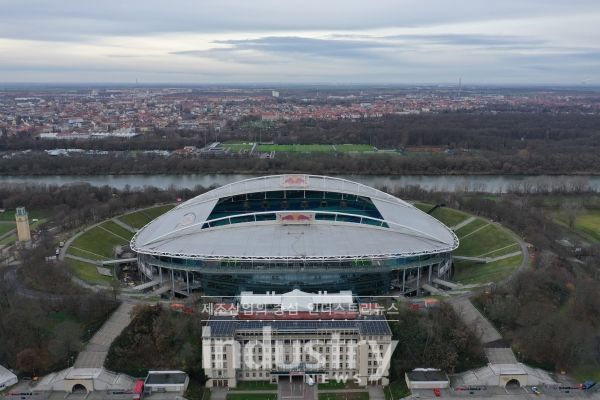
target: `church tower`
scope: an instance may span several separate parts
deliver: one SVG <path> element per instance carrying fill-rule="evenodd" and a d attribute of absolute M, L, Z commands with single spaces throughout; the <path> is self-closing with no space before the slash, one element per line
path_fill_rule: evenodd
<path fill-rule="evenodd" d="M 17 228 L 17 234 L 19 242 L 27 242 L 31 240 L 30 229 L 28 215 L 24 207 L 18 207 L 15 215 Z"/>

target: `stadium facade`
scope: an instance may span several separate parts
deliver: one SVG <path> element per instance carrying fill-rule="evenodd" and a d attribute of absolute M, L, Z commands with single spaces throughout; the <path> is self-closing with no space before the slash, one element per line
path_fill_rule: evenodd
<path fill-rule="evenodd" d="M 452 263 L 451 251 L 458 247 L 458 239 L 450 229 L 434 218 L 400 199 L 365 185 L 338 178 L 298 174 L 269 176 L 244 180 L 218 188 L 191 199 L 156 219 L 137 232 L 131 242 L 132 249 L 138 253 L 138 266 L 151 283 L 162 284 L 168 281 L 175 291 L 190 294 L 194 289 L 213 296 L 233 296 L 244 291 L 285 293 L 297 289 L 307 292 L 350 290 L 359 296 L 380 295 L 393 290 L 407 296 L 418 294 L 436 279 L 442 279 L 449 273 Z"/>

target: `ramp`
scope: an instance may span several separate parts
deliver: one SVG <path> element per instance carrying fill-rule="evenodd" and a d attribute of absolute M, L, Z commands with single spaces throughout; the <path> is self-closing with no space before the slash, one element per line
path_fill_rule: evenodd
<path fill-rule="evenodd" d="M 479 311 L 473 305 L 469 300 L 466 300 L 451 304 L 454 309 L 462 320 L 469 326 L 473 327 L 473 328 L 483 344 L 502 339 L 502 337 L 487 319 L 483 317 Z"/>
<path fill-rule="evenodd" d="M 473 262 L 484 264 L 488 262 L 492 259 L 490 258 L 471 257 L 463 256 L 457 256 L 453 255 L 453 259 L 469 261 L 475 261 Z"/>
<path fill-rule="evenodd" d="M 424 284 L 423 283 L 422 288 L 428 291 L 433 294 L 439 293 L 440 291 L 440 290 L 428 284 Z"/>
<path fill-rule="evenodd" d="M 455 231 L 463 227 L 472 222 L 477 218 L 474 217 L 469 217 L 469 218 L 462 222 L 450 228 L 454 231 Z"/>
<path fill-rule="evenodd" d="M 159 296 L 164 293 L 168 292 L 168 291 L 173 289 L 171 285 L 170 286 L 171 281 L 165 281 L 163 286 L 157 289 L 150 293 L 151 296 Z"/>
<path fill-rule="evenodd" d="M 154 281 L 149 282 L 139 285 L 133 287 L 132 290 L 142 290 L 146 289 L 151 288 L 154 286 L 160 285 L 160 280 L 152 280 Z"/>
<path fill-rule="evenodd" d="M 443 286 L 453 289 L 455 289 L 459 287 L 458 284 L 457 284 L 450 282 L 437 278 L 435 279 L 433 279 L 432 282 L 436 283 Z"/>
<path fill-rule="evenodd" d="M 518 364 L 513 352 L 510 348 L 484 348 L 487 358 L 490 364 L 498 364 L 502 365 L 511 364 Z"/>
<path fill-rule="evenodd" d="M 137 260 L 137 258 L 128 258 L 124 259 L 119 259 L 106 261 L 102 261 L 102 265 L 120 264 L 123 263 L 136 262 Z"/>

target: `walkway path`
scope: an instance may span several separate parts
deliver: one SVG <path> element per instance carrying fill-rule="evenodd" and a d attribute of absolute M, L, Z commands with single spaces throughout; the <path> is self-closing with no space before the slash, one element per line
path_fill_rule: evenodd
<path fill-rule="evenodd" d="M 104 323 L 100 329 L 90 340 L 86 347 L 80 353 L 74 365 L 75 368 L 99 368 L 103 367 L 110 345 L 114 340 L 131 321 L 129 314 L 134 305 L 133 303 L 125 303 L 124 301 L 108 320 Z"/>
<path fill-rule="evenodd" d="M 492 325 L 473 305 L 468 299 L 464 299 L 461 301 L 453 302 L 452 305 L 455 311 L 467 326 L 471 327 L 475 331 L 476 335 L 484 345 L 487 343 L 502 339 L 502 337 L 496 329 Z"/>
<path fill-rule="evenodd" d="M 112 221 L 118 225 L 129 231 L 133 233 L 136 233 L 137 230 L 134 228 L 126 224 L 120 220 L 116 217 L 114 218 L 112 218 L 111 221 Z M 127 214 L 122 214 L 125 215 Z"/>
<path fill-rule="evenodd" d="M 97 261 L 81 257 L 72 255 L 67 253 L 65 257 L 68 258 L 84 262 L 96 265 L 100 265 L 102 263 L 99 261 Z"/>
<path fill-rule="evenodd" d="M 101 229 L 104 230 L 109 233 L 121 239 L 127 241 L 125 242 L 129 242 L 130 240 L 123 237 L 107 229 L 100 225 L 101 226 L 97 226 Z"/>
<path fill-rule="evenodd" d="M 472 216 L 471 217 L 451 228 L 453 231 L 457 231 L 459 229 L 472 222 L 477 218 Z"/>

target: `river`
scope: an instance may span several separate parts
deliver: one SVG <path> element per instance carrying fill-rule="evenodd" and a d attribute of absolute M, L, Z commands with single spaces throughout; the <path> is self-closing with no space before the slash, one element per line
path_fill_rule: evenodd
<path fill-rule="evenodd" d="M 262 176 L 264 175 L 226 174 L 189 174 L 187 175 L 51 175 L 27 176 L 0 176 L 0 183 L 35 182 L 62 185 L 77 182 L 86 182 L 97 187 L 107 185 L 120 189 L 124 188 L 128 184 L 132 187 L 140 187 L 148 185 L 165 189 L 172 184 L 184 188 L 192 188 L 198 184 L 207 187 L 214 184 L 223 185 L 245 179 Z M 387 175 L 335 175 L 338 177 L 361 183 L 370 186 L 386 185 L 392 187 L 398 185 L 417 184 L 423 187 L 452 191 L 459 186 L 470 185 L 485 185 L 484 191 L 495 193 L 504 192 L 510 183 L 543 179 L 550 183 L 576 178 L 571 176 L 540 176 L 506 175 L 407 175 L 403 176 Z M 600 186 L 600 176 L 586 177 L 591 187 L 597 190 Z"/>

